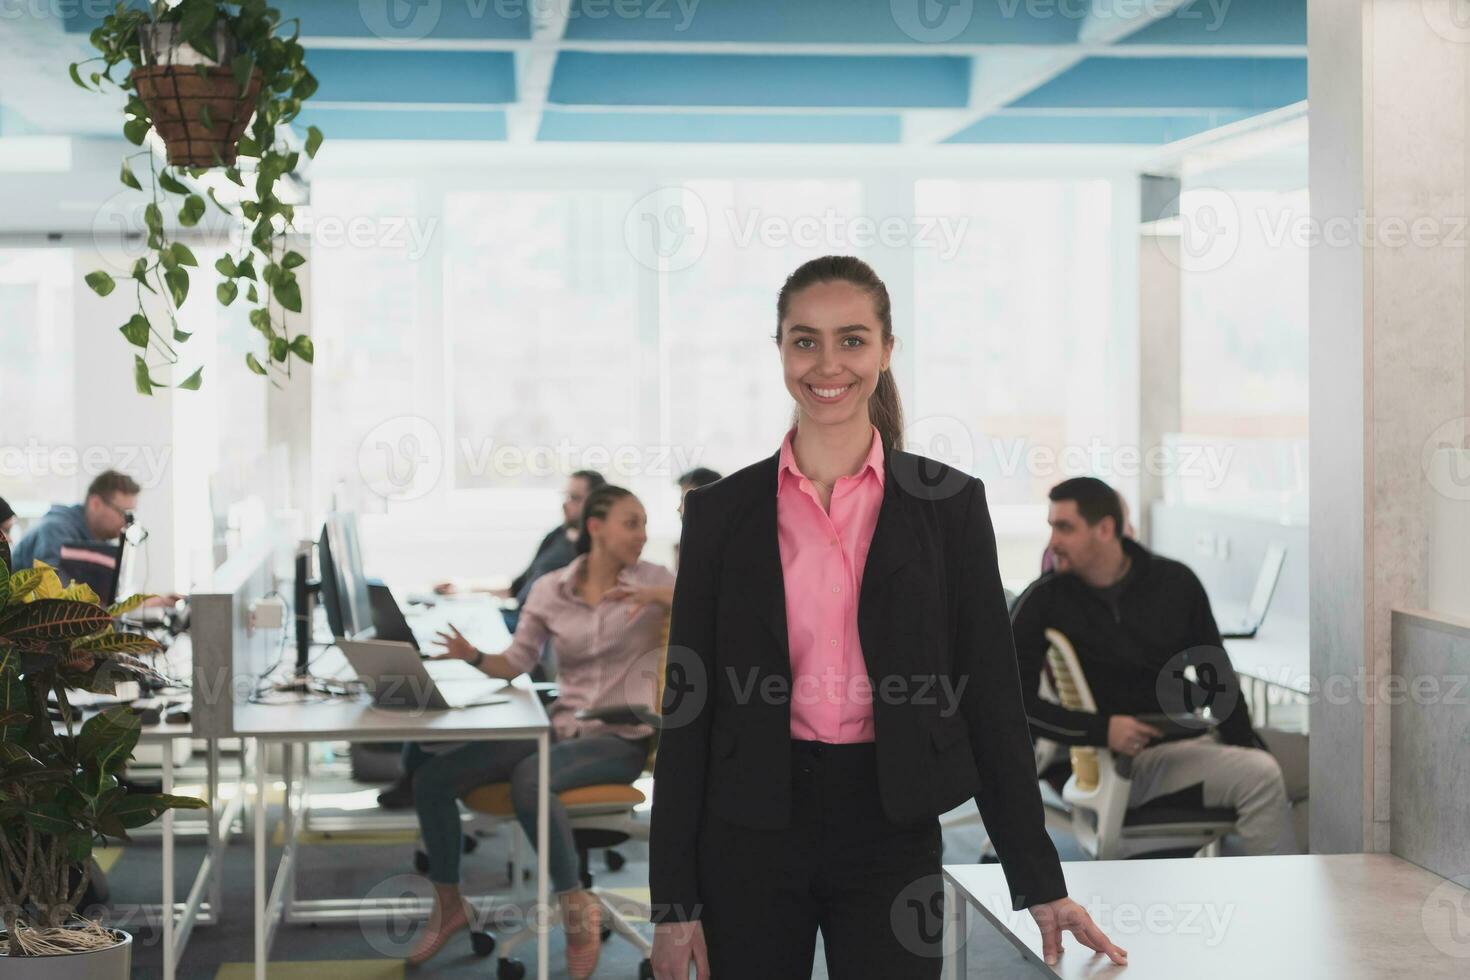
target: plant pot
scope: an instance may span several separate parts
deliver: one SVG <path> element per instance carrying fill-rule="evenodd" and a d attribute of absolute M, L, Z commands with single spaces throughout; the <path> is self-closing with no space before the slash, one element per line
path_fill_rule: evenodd
<path fill-rule="evenodd" d="M 48 956 L 0 956 L 0 974 L 8 980 L 76 980 L 81 977 L 90 980 L 128 980 L 131 968 L 132 937 L 125 931 L 113 929 L 119 941 L 115 946 L 100 950 Z"/>
<path fill-rule="evenodd" d="M 195 167 L 234 166 L 237 156 L 237 145 L 251 119 L 262 82 L 262 72 L 257 68 L 252 71 L 246 90 L 242 94 L 231 69 L 220 67 L 182 67 L 175 65 L 153 65 L 135 68 L 130 76 L 139 97 L 147 107 L 155 129 L 166 144 L 168 164 L 176 166 Z M 206 126 L 200 110 L 208 108 L 210 126 Z"/>
<path fill-rule="evenodd" d="M 183 65 L 228 66 L 236 52 L 236 42 L 234 36 L 230 34 L 224 21 L 218 21 L 214 28 L 214 39 L 217 57 L 212 59 L 190 45 L 179 40 L 179 23 L 167 22 L 144 24 L 138 28 L 139 47 L 143 66 Z"/>

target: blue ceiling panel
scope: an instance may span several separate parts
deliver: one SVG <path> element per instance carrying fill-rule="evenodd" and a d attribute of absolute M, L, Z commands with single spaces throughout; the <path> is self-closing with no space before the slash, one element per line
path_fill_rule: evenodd
<path fill-rule="evenodd" d="M 314 125 L 320 128 L 326 140 L 345 139 L 399 140 L 478 140 L 501 141 L 506 139 L 505 113 L 501 110 L 454 111 L 450 110 L 399 110 L 321 109 L 303 110 L 296 122 L 296 128 L 304 133 L 306 126 Z"/>
<path fill-rule="evenodd" d="M 1066 3 L 1017 0 L 561 0 L 569 3 L 566 38 L 578 40 L 688 42 L 850 43 L 992 43 L 1067 44 L 1075 40 L 1079 18 L 1062 15 Z"/>
<path fill-rule="evenodd" d="M 307 63 L 321 84 L 315 99 L 330 102 L 380 102 L 502 104 L 516 101 L 514 57 L 510 52 L 322 49 L 309 52 Z"/>
<path fill-rule="evenodd" d="M 581 142 L 758 143 L 853 143 L 874 144 L 897 143 L 901 141 L 901 120 L 897 115 L 875 114 L 828 116 L 779 114 L 619 113 L 586 113 L 549 110 L 544 114 L 538 140 L 545 142 Z"/>
<path fill-rule="evenodd" d="M 970 63 L 968 58 L 942 57 L 779 56 L 676 54 L 607 54 L 572 51 L 559 55 L 549 94 L 551 103 L 581 105 L 628 105 L 886 108 L 963 108 L 968 98 Z"/>
<path fill-rule="evenodd" d="M 1091 57 L 1012 103 L 1017 108 L 1223 108 L 1265 110 L 1305 100 L 1307 92 L 1306 59 L 1287 58 L 1135 58 Z"/>
<path fill-rule="evenodd" d="M 1195 0 L 1163 18 L 1122 40 L 1119 45 L 1179 44 L 1253 44 L 1306 45 L 1306 0 Z"/>
<path fill-rule="evenodd" d="M 301 36 L 308 45 L 312 37 L 338 37 L 410 42 L 428 39 L 525 39 L 531 37 L 531 4 L 549 0 L 351 0 L 275 0 L 284 22 L 299 19 Z M 62 5 L 68 32 L 90 32 L 110 9 L 108 4 L 73 2 Z M 127 0 L 127 5 L 144 9 L 149 5 L 143 0 Z"/>
<path fill-rule="evenodd" d="M 1110 116 L 1054 115 L 1002 115 L 985 118 L 947 139 L 946 143 L 973 144 L 1163 144 L 1198 134 L 1244 117 L 1237 113 L 1213 113 L 1193 115 Z"/>

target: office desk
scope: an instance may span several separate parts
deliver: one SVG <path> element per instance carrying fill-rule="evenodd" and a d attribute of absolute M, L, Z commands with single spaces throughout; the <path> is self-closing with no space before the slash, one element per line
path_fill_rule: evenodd
<path fill-rule="evenodd" d="M 318 703 L 248 704 L 235 707 L 235 732 L 256 745 L 256 786 L 254 832 L 255 980 L 265 980 L 267 959 L 277 924 L 286 921 L 333 921 L 402 912 L 402 903 L 333 900 L 297 901 L 294 894 L 294 872 L 300 813 L 308 804 L 307 784 L 309 777 L 307 754 L 303 750 L 298 803 L 293 803 L 293 768 L 296 749 L 318 741 L 459 741 L 533 739 L 538 741 L 539 775 L 537 842 L 537 920 L 544 923 L 548 897 L 548 760 L 550 733 L 549 720 L 537 696 L 523 679 L 504 688 L 511 702 L 444 711 L 381 710 L 364 699 L 334 699 Z M 269 895 L 266 891 L 267 837 L 266 794 L 267 782 L 261 749 L 269 742 L 282 743 L 284 794 L 282 815 L 285 845 Z M 548 976 L 549 936 L 544 925 L 537 929 L 537 975 L 542 980 Z"/>
<path fill-rule="evenodd" d="M 1360 980 L 1412 977 L 1416 980 L 1461 980 L 1470 973 L 1470 936 L 1454 916 L 1470 899 L 1467 889 L 1390 854 L 1350 854 L 1220 858 L 1204 860 L 1167 859 L 1066 863 L 1068 890 L 1116 944 L 1129 951 L 1129 965 L 1120 968 L 1064 933 L 1064 951 L 1056 966 L 1047 968 L 1041 956 L 1040 935 L 1028 911 L 1014 912 L 999 865 L 957 865 L 944 868 L 950 932 L 946 937 L 947 977 L 965 976 L 964 938 L 968 933 L 968 910 L 972 905 L 1045 974 L 1069 979 L 1108 976 L 1140 980 L 1190 978 L 1194 980 L 1235 980 L 1243 974 L 1263 980 L 1313 978 Z"/>

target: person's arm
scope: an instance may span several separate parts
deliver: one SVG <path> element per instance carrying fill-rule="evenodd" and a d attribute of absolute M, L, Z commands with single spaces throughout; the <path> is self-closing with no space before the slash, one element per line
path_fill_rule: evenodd
<path fill-rule="evenodd" d="M 1253 748 L 1266 748 L 1252 726 L 1247 702 L 1238 677 L 1229 658 L 1212 612 L 1207 593 L 1199 579 L 1191 573 L 1187 573 L 1192 594 L 1191 632 L 1193 645 L 1213 647 L 1219 651 L 1217 665 L 1224 675 L 1216 679 L 1217 683 L 1234 695 L 1234 704 L 1230 713 L 1221 719 L 1217 729 L 1224 744 Z"/>
<path fill-rule="evenodd" d="M 440 659 L 462 659 L 493 678 L 509 680 L 529 671 L 540 659 L 551 631 L 546 615 L 544 602 L 538 601 L 538 595 L 544 595 L 539 587 L 543 584 L 540 580 L 534 586 L 525 606 L 520 612 L 515 632 L 509 645 L 499 654 L 484 652 L 477 649 L 450 623 L 451 634 L 441 632 L 437 635 L 446 649 Z"/>
<path fill-rule="evenodd" d="M 60 568 L 60 554 L 61 546 L 71 539 L 71 530 L 58 521 L 43 519 L 25 536 L 15 550 L 16 558 L 23 556 L 24 564 L 17 563 L 17 567 L 11 571 L 18 571 L 31 568 L 34 561 L 39 560 L 58 571 L 58 575 L 62 575 Z M 69 576 L 62 577 L 69 580 Z"/>
<path fill-rule="evenodd" d="M 682 556 L 673 594 L 662 714 L 664 718 L 655 765 L 655 786 L 649 842 L 652 921 L 656 924 L 697 921 L 701 915 L 701 902 L 696 873 L 696 844 L 703 806 L 714 680 L 715 614 L 720 562 L 718 532 L 706 511 L 703 491 L 695 488 L 686 495 L 680 543 Z"/>
<path fill-rule="evenodd" d="M 961 694 L 961 705 L 979 775 L 979 790 L 976 800 L 986 828 L 990 831 L 1009 886 L 1015 911 L 1066 898 L 1066 887 L 1056 849 L 1047 834 L 1014 643 L 999 573 L 995 539 L 982 482 L 973 480 L 960 548 L 959 583 L 961 601 L 954 650 L 953 680 Z"/>
<path fill-rule="evenodd" d="M 1061 744 L 1103 746 L 1108 744 L 1109 715 L 1074 711 L 1039 697 L 1039 685 L 1048 643 L 1044 632 L 1050 624 L 1046 620 L 1046 587 L 1033 584 L 1017 601 L 1011 613 L 1011 624 L 1018 661 L 1019 675 L 1026 716 L 1033 736 L 1046 738 Z"/>

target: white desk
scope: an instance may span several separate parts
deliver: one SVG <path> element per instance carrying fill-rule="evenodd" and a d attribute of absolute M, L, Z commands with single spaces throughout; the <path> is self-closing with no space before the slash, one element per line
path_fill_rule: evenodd
<path fill-rule="evenodd" d="M 256 745 L 256 786 L 254 832 L 255 942 L 255 980 L 265 980 L 268 955 L 277 924 L 284 921 L 328 921 L 373 914 L 393 914 L 399 909 L 391 903 L 327 900 L 299 903 L 293 894 L 299 813 L 307 804 L 307 758 L 302 752 L 300 803 L 293 805 L 293 759 L 297 746 L 318 741 L 458 741 L 536 739 L 538 743 L 539 774 L 537 837 L 537 975 L 542 980 L 548 976 L 549 936 L 545 924 L 548 919 L 548 801 L 550 728 L 548 718 L 534 691 L 523 679 L 504 688 L 510 702 L 448 711 L 381 710 L 366 700 L 335 699 L 317 703 L 236 705 L 234 716 L 235 732 Z M 268 742 L 282 743 L 285 791 L 283 801 L 284 848 L 269 896 L 266 892 L 267 838 L 266 794 L 267 780 L 261 747 Z"/>
<path fill-rule="evenodd" d="M 1046 974 L 1073 980 L 1105 976 L 1205 980 L 1332 978 L 1336 980 L 1384 980 L 1409 976 L 1419 980 L 1461 980 L 1470 974 L 1470 940 L 1460 908 L 1469 907 L 1470 895 L 1463 887 L 1387 853 L 1077 862 L 1064 865 L 1069 891 L 1116 944 L 1129 951 L 1129 965 L 1120 968 L 1064 932 L 1064 950 L 1056 967 L 1044 966 L 1038 929 L 1028 911 L 1013 912 L 1000 865 L 957 865 L 944 868 L 952 937 L 968 935 L 968 909 L 973 906 Z M 948 977 L 966 975 L 963 938 L 946 938 Z"/>

